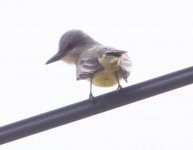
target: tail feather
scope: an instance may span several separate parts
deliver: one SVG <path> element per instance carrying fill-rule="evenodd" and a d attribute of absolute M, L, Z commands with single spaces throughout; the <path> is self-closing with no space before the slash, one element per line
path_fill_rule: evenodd
<path fill-rule="evenodd" d="M 123 56 L 121 55 L 127 52 L 127 51 L 120 50 L 114 49 L 110 49 L 106 48 L 105 54 L 109 56 L 114 56 L 118 57 Z"/>

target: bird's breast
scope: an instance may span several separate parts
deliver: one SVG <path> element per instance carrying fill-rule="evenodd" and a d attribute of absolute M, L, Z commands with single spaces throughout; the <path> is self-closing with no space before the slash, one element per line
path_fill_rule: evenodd
<path fill-rule="evenodd" d="M 104 70 L 103 71 L 96 73 L 93 77 L 92 83 L 97 86 L 104 87 L 109 87 L 113 86 L 117 84 L 117 81 L 116 76 L 114 71 Z M 119 80 L 122 79 L 122 74 L 121 70 L 119 70 L 117 71 L 118 75 L 118 78 Z"/>
<path fill-rule="evenodd" d="M 94 81 L 92 81 L 94 85 L 102 87 L 110 87 L 117 84 L 116 73 L 117 71 L 118 75 L 118 78 L 119 80 L 122 79 L 122 74 L 120 64 L 120 59 L 118 57 L 110 56 L 104 56 L 98 59 L 98 60 L 100 64 L 103 68 L 104 70 L 95 74 L 94 73 L 93 80 Z"/>

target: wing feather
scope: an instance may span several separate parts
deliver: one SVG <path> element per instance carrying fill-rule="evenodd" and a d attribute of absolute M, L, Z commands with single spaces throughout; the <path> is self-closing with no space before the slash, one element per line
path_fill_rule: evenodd
<path fill-rule="evenodd" d="M 83 58 L 85 59 L 81 59 L 78 63 L 76 68 L 77 70 L 76 69 L 77 76 L 77 80 L 86 79 L 90 77 L 94 74 L 98 72 L 103 70 L 102 66 L 99 63 L 97 58 Z"/>
<path fill-rule="evenodd" d="M 121 59 L 120 63 L 123 75 L 124 80 L 127 82 L 127 78 L 129 77 L 131 71 L 132 63 L 130 60 L 128 55 L 127 54 L 123 54 L 121 58 Z"/>

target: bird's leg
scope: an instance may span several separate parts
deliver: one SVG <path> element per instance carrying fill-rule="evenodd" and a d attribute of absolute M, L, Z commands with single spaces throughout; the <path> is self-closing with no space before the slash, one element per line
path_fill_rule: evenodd
<path fill-rule="evenodd" d="M 94 97 L 92 93 L 92 83 L 93 77 L 91 77 L 90 80 L 90 87 L 89 100 L 91 100 L 93 102 Z"/>
<path fill-rule="evenodd" d="M 116 79 L 118 84 L 117 91 L 118 93 L 122 88 L 122 87 L 119 81 L 118 76 L 118 72 L 115 72 Z"/>

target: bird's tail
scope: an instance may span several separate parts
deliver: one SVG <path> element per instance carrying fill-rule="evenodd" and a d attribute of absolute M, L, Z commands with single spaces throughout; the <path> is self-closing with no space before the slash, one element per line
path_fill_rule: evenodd
<path fill-rule="evenodd" d="M 104 54 L 106 54 L 106 56 L 110 56 L 121 57 L 122 55 L 123 54 L 127 52 L 128 51 L 118 50 L 110 50 L 112 51 L 108 51 Z"/>

